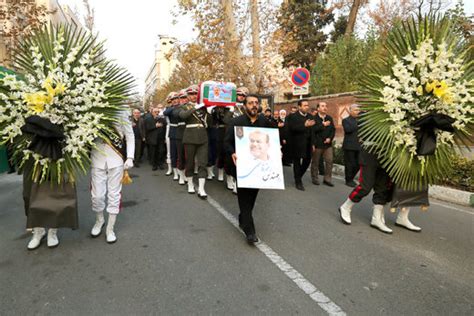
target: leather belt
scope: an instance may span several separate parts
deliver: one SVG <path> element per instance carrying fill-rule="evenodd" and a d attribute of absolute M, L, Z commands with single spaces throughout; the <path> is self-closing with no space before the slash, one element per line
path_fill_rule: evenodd
<path fill-rule="evenodd" d="M 201 124 L 188 124 L 187 123 L 186 128 L 202 128 L 205 126 Z"/>

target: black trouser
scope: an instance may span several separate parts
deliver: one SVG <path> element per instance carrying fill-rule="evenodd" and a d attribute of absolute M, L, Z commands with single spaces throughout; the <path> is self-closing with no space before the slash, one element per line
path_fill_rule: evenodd
<path fill-rule="evenodd" d="M 369 194 L 372 189 L 374 190 L 372 201 L 375 204 L 383 205 L 391 201 L 392 195 L 392 184 L 389 176 L 381 166 L 375 155 L 365 152 L 361 152 L 362 157 L 361 158 L 362 163 L 360 167 L 359 185 L 353 190 L 349 196 L 349 199 L 356 203 L 360 202 L 365 196 Z"/>
<path fill-rule="evenodd" d="M 357 150 L 344 150 L 344 154 L 345 174 L 345 179 L 346 183 L 353 181 L 359 169 L 359 151 Z"/>
<path fill-rule="evenodd" d="M 293 170 L 294 174 L 295 184 L 302 184 L 302 178 L 304 174 L 308 168 L 311 162 L 311 158 L 307 157 L 305 158 L 293 158 Z"/>
<path fill-rule="evenodd" d="M 166 144 L 162 141 L 157 141 L 159 142 L 155 145 L 149 145 L 150 154 L 151 156 L 151 160 L 150 162 L 153 168 L 157 168 L 158 166 L 163 164 L 166 158 Z"/>
<path fill-rule="evenodd" d="M 181 138 L 177 138 L 176 140 L 177 152 L 178 157 L 177 160 L 177 168 L 180 170 L 185 170 L 185 165 L 186 161 L 184 145 Z"/>
<path fill-rule="evenodd" d="M 172 168 L 177 168 L 178 162 L 178 155 L 177 140 L 173 138 L 170 138 L 170 154 L 171 164 Z"/>
<path fill-rule="evenodd" d="M 136 164 L 140 163 L 141 157 L 143 153 L 143 148 L 144 144 L 140 138 L 135 138 L 135 147 L 134 160 L 135 164 Z"/>
<path fill-rule="evenodd" d="M 158 146 L 157 159 L 157 165 L 160 166 L 164 165 L 166 162 L 167 151 L 165 139 L 159 139 L 158 141 L 157 148 Z"/>
<path fill-rule="evenodd" d="M 216 127 L 211 127 L 207 129 L 208 135 L 208 159 L 207 166 L 213 166 L 216 164 L 217 154 L 217 135 L 218 131 Z"/>
<path fill-rule="evenodd" d="M 239 207 L 240 211 L 239 216 L 239 225 L 246 235 L 255 234 L 255 228 L 252 213 L 259 190 L 260 189 L 242 188 L 237 188 L 237 194 Z"/>
<path fill-rule="evenodd" d="M 201 144 L 185 144 L 186 162 L 186 169 L 185 173 L 186 177 L 192 177 L 194 174 L 194 166 L 195 160 L 197 160 L 198 168 L 198 178 L 203 178 L 207 177 L 207 170 L 206 168 L 208 160 L 208 142 Z"/>

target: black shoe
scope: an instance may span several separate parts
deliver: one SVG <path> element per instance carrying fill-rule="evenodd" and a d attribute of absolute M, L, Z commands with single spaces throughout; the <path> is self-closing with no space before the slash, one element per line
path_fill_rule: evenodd
<path fill-rule="evenodd" d="M 161 170 L 165 170 L 166 169 L 164 165 L 160 165 L 159 168 Z"/>
<path fill-rule="evenodd" d="M 312 183 L 315 185 L 320 185 L 320 182 L 317 180 L 312 180 Z"/>
<path fill-rule="evenodd" d="M 297 190 L 304 191 L 305 191 L 305 190 L 304 186 L 300 183 L 298 183 L 295 185 Z"/>
<path fill-rule="evenodd" d="M 324 184 L 331 187 L 334 187 L 334 184 L 328 181 L 323 181 Z"/>
<path fill-rule="evenodd" d="M 155 166 L 153 168 L 152 166 L 152 171 L 155 171 L 159 168 Z"/>
<path fill-rule="evenodd" d="M 289 163 L 283 163 L 283 166 L 291 166 L 291 164 Z"/>
<path fill-rule="evenodd" d="M 246 234 L 246 239 L 247 243 L 252 244 L 257 243 L 259 240 L 255 234 L 248 234 L 247 236 Z"/>
<path fill-rule="evenodd" d="M 347 180 L 345 184 L 350 187 L 355 187 L 358 185 L 353 181 L 348 181 L 347 183 Z"/>
<path fill-rule="evenodd" d="M 198 197 L 201 199 L 206 200 L 207 199 L 207 195 L 202 195 L 198 193 Z"/>
<path fill-rule="evenodd" d="M 10 171 L 9 169 L 7 173 L 10 174 L 15 173 L 15 170 L 14 169 L 10 169 Z"/>

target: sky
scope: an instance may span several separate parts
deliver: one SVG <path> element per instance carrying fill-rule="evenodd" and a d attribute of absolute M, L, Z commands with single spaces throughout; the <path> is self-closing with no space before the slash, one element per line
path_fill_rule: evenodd
<path fill-rule="evenodd" d="M 143 93 L 145 78 L 153 62 L 155 45 L 158 40 L 158 35 L 166 35 L 176 37 L 180 43 L 186 43 L 192 41 L 195 36 L 192 23 L 189 17 L 181 17 L 177 25 L 172 25 L 173 18 L 171 11 L 176 4 L 176 0 L 135 0 L 131 1 L 121 0 L 88 0 L 95 11 L 95 30 L 99 32 L 100 38 L 106 40 L 107 53 L 108 57 L 116 60 L 121 66 L 126 67 L 137 80 L 137 92 Z M 68 5 L 74 10 L 78 10 L 81 21 L 84 8 L 82 0 L 58 0 L 60 4 Z M 474 15 L 474 0 L 464 0 L 466 14 Z"/>

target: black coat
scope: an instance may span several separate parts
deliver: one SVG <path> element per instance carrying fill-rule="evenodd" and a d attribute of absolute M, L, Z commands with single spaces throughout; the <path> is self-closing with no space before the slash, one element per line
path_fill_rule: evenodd
<path fill-rule="evenodd" d="M 141 128 L 143 124 L 143 122 L 142 124 L 143 119 L 141 116 L 137 121 L 136 119 L 132 117 L 132 126 L 135 138 L 135 139 L 140 140 L 142 139 L 144 135 L 142 135 L 142 130 Z"/>
<path fill-rule="evenodd" d="M 145 121 L 146 135 L 146 143 L 150 145 L 157 145 L 159 141 L 164 141 L 166 133 L 166 119 L 163 117 L 159 117 L 153 118 L 153 116 L 148 116 Z M 162 124 L 162 127 L 156 127 L 156 123 L 158 123 L 158 122 Z"/>
<path fill-rule="evenodd" d="M 345 150 L 360 150 L 360 144 L 358 138 L 358 124 L 357 119 L 351 116 L 348 116 L 348 117 L 342 120 L 342 124 L 344 131 L 344 137 L 342 147 Z"/>
<path fill-rule="evenodd" d="M 335 136 L 335 129 L 334 122 L 332 117 L 328 115 L 325 116 L 324 121 L 329 121 L 332 123 L 328 126 L 323 126 L 323 120 L 318 114 L 314 117 L 316 122 L 312 129 L 313 135 L 312 140 L 313 144 L 316 148 L 323 149 L 328 148 L 332 146 L 332 142 Z M 328 138 L 332 141 L 329 144 L 324 144 L 324 140 Z"/>
<path fill-rule="evenodd" d="M 299 111 L 286 117 L 286 124 L 288 132 L 288 136 L 287 140 L 289 145 L 289 151 L 292 158 L 310 158 L 312 144 L 311 140 L 312 134 L 311 136 L 312 127 L 305 127 L 305 121 L 315 119 L 312 115 L 308 114 L 304 117 Z"/>

